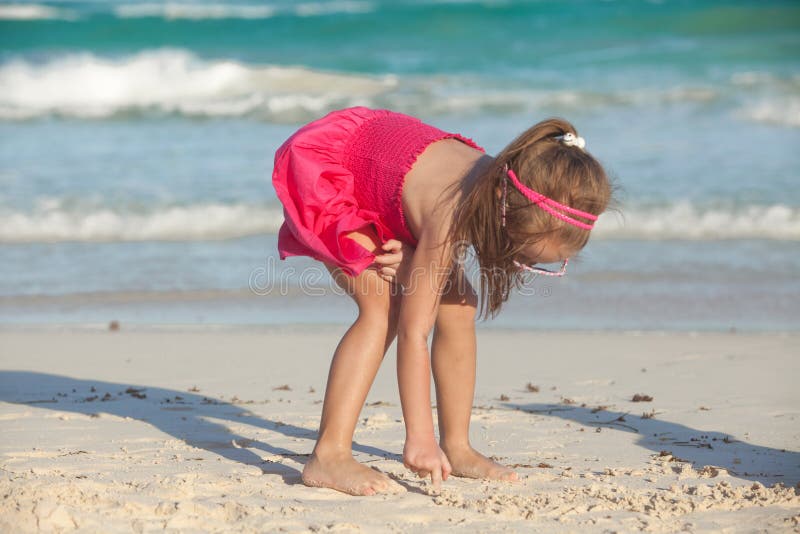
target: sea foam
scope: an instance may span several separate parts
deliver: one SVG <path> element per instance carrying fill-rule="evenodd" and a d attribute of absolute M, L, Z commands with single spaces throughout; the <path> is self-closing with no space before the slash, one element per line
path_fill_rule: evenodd
<path fill-rule="evenodd" d="M 283 212 L 281 206 L 237 203 L 210 203 L 155 207 L 147 212 L 100 207 L 77 209 L 53 200 L 29 211 L 0 210 L 0 243 L 24 243 L 78 241 L 90 242 L 141 241 L 196 241 L 230 239 L 259 234 L 276 234 L 283 221 Z M 666 206 L 646 208 L 642 206 L 631 207 L 620 214 L 612 212 L 602 214 L 593 233 L 594 239 L 696 240 L 755 239 L 800 240 L 800 208 L 781 205 L 749 206 L 733 209 L 704 209 L 686 202 Z"/>
<path fill-rule="evenodd" d="M 52 114 L 84 118 L 104 118 L 132 112 L 146 112 L 175 113 L 190 116 L 233 116 L 254 115 L 281 116 L 298 109 L 317 113 L 329 107 L 356 104 L 394 86 L 397 82 L 393 76 L 374 77 L 322 72 L 299 67 L 251 66 L 235 61 L 204 61 L 183 50 L 157 50 L 119 59 L 102 58 L 89 53 L 70 54 L 41 64 L 20 60 L 11 61 L 0 67 L 0 119 L 22 119 Z"/>
<path fill-rule="evenodd" d="M 136 241 L 194 241 L 228 239 L 263 233 L 276 233 L 283 220 L 282 209 L 242 204 L 229 204 L 211 203 L 157 208 L 147 212 L 140 212 L 99 207 L 87 210 L 75 210 L 61 207 L 58 202 L 52 202 L 31 212 L 0 212 L 0 243 L 25 243 L 74 241 L 97 242 Z"/>
<path fill-rule="evenodd" d="M 278 11 L 275 7 L 268 5 L 247 5 L 185 3 L 167 2 L 165 3 L 143 3 L 118 5 L 114 9 L 114 13 L 121 18 L 134 18 L 157 17 L 168 19 L 188 19 L 192 20 L 211 19 L 259 19 L 272 17 Z"/>
<path fill-rule="evenodd" d="M 593 237 L 619 239 L 668 239 L 691 240 L 740 239 L 757 239 L 800 240 L 800 208 L 780 204 L 743 206 L 731 209 L 713 208 L 703 208 L 688 202 L 679 202 L 671 205 L 647 207 L 639 206 L 623 209 L 621 213 L 610 212 L 601 216 L 593 233 Z"/>
<path fill-rule="evenodd" d="M 4 5 L 0 5 L 0 20 L 18 21 L 31 20 L 75 20 L 79 18 L 76 12 L 70 10 L 51 7 L 46 5 L 32 4 L 8 4 Z"/>
<path fill-rule="evenodd" d="M 334 109 L 355 105 L 392 108 L 422 115 L 446 113 L 480 113 L 549 112 L 602 109 L 618 106 L 642 106 L 683 102 L 703 105 L 718 98 L 720 93 L 714 88 L 685 86 L 600 91 L 591 89 L 550 89 L 519 84 L 501 85 L 466 74 L 428 76 L 364 75 L 321 71 L 308 68 L 250 64 L 233 60 L 207 60 L 181 49 L 159 49 L 119 58 L 108 58 L 89 53 L 72 53 L 55 57 L 43 63 L 18 58 L 0 65 L 0 120 L 23 120 L 50 115 L 94 119 L 153 114 L 175 114 L 193 117 L 251 117 L 263 120 L 297 122 L 312 119 Z"/>
<path fill-rule="evenodd" d="M 270 18 L 277 15 L 313 16 L 346 13 L 363 13 L 372 11 L 375 7 L 373 3 L 364 1 L 345 1 L 327 2 L 306 2 L 282 4 L 230 4 L 167 2 L 163 3 L 140 3 L 119 5 L 114 8 L 115 15 L 121 18 L 134 18 L 157 17 L 170 20 L 179 19 L 199 20 L 208 19 L 261 19 Z"/>
<path fill-rule="evenodd" d="M 230 4 L 225 3 L 177 2 L 162 2 L 123 3 L 109 6 L 99 2 L 88 9 L 81 11 L 59 8 L 42 4 L 25 3 L 0 5 L 0 20 L 14 21 L 43 20 L 77 21 L 101 14 L 110 14 L 121 19 L 160 18 L 168 20 L 233 20 L 237 19 L 254 20 L 271 18 L 277 16 L 289 16 L 306 17 L 345 14 L 369 13 L 375 10 L 376 6 L 373 2 L 357 0 L 342 0 L 325 2 L 253 3 Z"/>

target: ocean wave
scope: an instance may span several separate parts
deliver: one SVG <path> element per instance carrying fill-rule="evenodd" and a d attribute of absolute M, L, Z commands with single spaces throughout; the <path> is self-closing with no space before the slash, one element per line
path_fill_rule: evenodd
<path fill-rule="evenodd" d="M 260 234 L 276 234 L 283 221 L 283 207 L 272 205 L 210 203 L 160 207 L 145 212 L 101 207 L 77 208 L 58 201 L 50 201 L 29 212 L 0 210 L 0 243 L 157 241 L 198 241 L 231 239 Z M 704 209 L 689 203 L 679 203 L 667 206 L 647 208 L 640 206 L 625 209 L 623 216 L 612 212 L 601 215 L 593 234 L 593 239 L 696 240 L 761 239 L 800 241 L 800 208 L 781 205 L 747 206 L 736 209 Z"/>
<path fill-rule="evenodd" d="M 691 240 L 746 239 L 800 240 L 800 208 L 780 204 L 768 205 L 752 205 L 729 209 L 715 208 L 703 208 L 687 202 L 681 202 L 666 206 L 646 208 L 638 206 L 623 210 L 621 215 L 613 212 L 601 215 L 593 232 L 593 237 L 617 239 L 668 239 Z"/>
<path fill-rule="evenodd" d="M 157 114 L 176 114 L 191 117 L 250 117 L 262 120 L 296 122 L 315 118 L 331 110 L 352 105 L 390 108 L 416 114 L 467 113 L 560 112 L 621 106 L 640 106 L 686 102 L 702 104 L 719 98 L 718 91 L 707 87 L 680 86 L 655 89 L 623 89 L 607 92 L 580 90 L 491 85 L 495 82 L 465 75 L 400 77 L 393 75 L 372 76 L 319 71 L 307 68 L 248 64 L 231 60 L 202 60 L 184 49 L 162 49 L 116 59 L 100 57 L 90 53 L 68 54 L 40 64 L 19 59 L 0 65 L 0 120 L 22 120 L 50 115 L 94 119 Z"/>
<path fill-rule="evenodd" d="M 259 19 L 273 17 L 277 11 L 275 7 L 268 5 L 250 5 L 210 4 L 165 2 L 167 3 L 143 3 L 119 5 L 114 8 L 115 15 L 121 18 L 139 18 L 156 17 L 168 19 L 187 19 L 191 20 L 212 19 Z"/>
<path fill-rule="evenodd" d="M 302 17 L 346 13 L 364 13 L 372 11 L 375 7 L 372 2 L 349 0 L 328 2 L 311 2 L 291 3 L 287 5 L 265 4 L 237 4 L 178 3 L 174 2 L 158 3 L 124 4 L 114 8 L 115 16 L 122 18 L 139 18 L 156 17 L 170 20 L 181 19 L 197 20 L 210 19 L 262 19 L 289 14 Z"/>
<path fill-rule="evenodd" d="M 390 108 L 422 116 L 445 114 L 573 113 L 579 111 L 607 111 L 616 107 L 633 107 L 730 105 L 731 113 L 747 121 L 800 127 L 800 76 L 785 78 L 757 72 L 736 73 L 728 82 L 714 85 L 681 83 L 674 86 L 604 89 L 543 88 L 518 80 L 498 85 L 497 80 L 468 74 L 428 75 L 370 75 L 320 71 L 309 68 L 250 64 L 239 61 L 202 59 L 183 49 L 159 49 L 113 59 L 89 53 L 69 53 L 44 62 L 16 59 L 0 64 L 0 120 L 24 120 L 50 116 L 91 119 L 150 117 L 167 114 L 191 117 L 244 117 L 273 122 L 301 122 L 314 119 L 332 110 L 353 105 Z"/>
<path fill-rule="evenodd" d="M 174 113 L 189 116 L 211 117 L 252 116 L 269 119 L 297 120 L 298 115 L 317 114 L 326 109 L 368 102 L 371 97 L 387 91 L 397 84 L 393 76 L 374 77 L 320 72 L 299 67 L 251 66 L 235 61 L 204 61 L 183 50 L 158 50 L 116 60 L 102 58 L 89 53 L 72 54 L 41 64 L 15 60 L 0 66 L 0 118 L 16 120 L 52 115 L 85 118 L 104 118 L 133 113 Z"/>
<path fill-rule="evenodd" d="M 27 20 L 76 20 L 79 18 L 76 12 L 70 10 L 55 8 L 50 6 L 34 4 L 7 4 L 5 5 L 0 5 L 0 20 L 14 20 L 18 21 Z"/>
<path fill-rule="evenodd" d="M 733 85 L 739 86 L 745 88 L 762 90 L 765 89 L 797 93 L 800 89 L 800 75 L 794 74 L 786 76 L 778 75 L 774 73 L 763 71 L 741 71 L 732 74 L 730 80 Z"/>
<path fill-rule="evenodd" d="M 731 84 L 739 88 L 746 93 L 748 102 L 740 106 L 736 111 L 736 115 L 744 120 L 775 125 L 794 127 L 800 127 L 800 75 L 779 76 L 773 73 L 758 71 L 744 71 L 735 73 L 731 77 Z"/>
<path fill-rule="evenodd" d="M 761 123 L 793 127 L 800 127 L 800 97 L 779 97 L 777 98 L 765 99 L 759 102 L 747 105 L 737 110 L 737 115 L 743 119 Z"/>
<path fill-rule="evenodd" d="M 121 19 L 160 18 L 167 20 L 233 20 L 237 19 L 252 20 L 266 19 L 278 16 L 287 16 L 307 17 L 331 15 L 369 13 L 376 9 L 376 4 L 370 1 L 358 0 L 335 0 L 327 2 L 292 2 L 283 4 L 253 3 L 230 4 L 226 3 L 174 2 L 155 3 L 151 2 L 119 4 L 112 6 L 95 5 L 89 10 L 64 9 L 42 4 L 12 4 L 0 5 L 0 20 L 14 21 L 41 20 L 77 21 L 99 14 L 109 14 Z"/>
<path fill-rule="evenodd" d="M 276 233 L 283 220 L 282 209 L 254 205 L 209 203 L 184 206 L 167 206 L 147 212 L 140 212 L 108 208 L 70 209 L 60 202 L 52 200 L 41 205 L 31 212 L 0 211 L 0 243 L 26 243 L 75 241 L 84 242 L 155 241 L 196 241 L 230 239 L 263 233 Z"/>
<path fill-rule="evenodd" d="M 292 12 L 299 16 L 309 16 L 328 15 L 342 13 L 367 13 L 375 10 L 375 3 L 363 1 L 353 1 L 343 0 L 341 1 L 300 3 L 293 6 Z"/>

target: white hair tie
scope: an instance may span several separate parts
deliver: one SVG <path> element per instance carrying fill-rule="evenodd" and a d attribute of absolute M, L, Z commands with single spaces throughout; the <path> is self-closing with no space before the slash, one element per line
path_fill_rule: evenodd
<path fill-rule="evenodd" d="M 565 146 L 576 146 L 583 150 L 586 144 L 584 138 L 576 135 L 570 132 L 563 135 L 554 138 L 561 140 Z"/>

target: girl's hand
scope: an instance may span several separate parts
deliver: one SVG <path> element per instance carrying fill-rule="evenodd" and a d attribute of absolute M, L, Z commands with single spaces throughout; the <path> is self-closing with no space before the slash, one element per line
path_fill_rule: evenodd
<path fill-rule="evenodd" d="M 433 488 L 437 493 L 441 488 L 441 481 L 446 480 L 452 471 L 451 465 L 445 454 L 433 438 L 427 441 L 419 442 L 407 439 L 404 447 L 403 456 L 403 460 L 404 466 L 414 472 L 420 477 L 425 478 L 430 474 Z"/>
<path fill-rule="evenodd" d="M 374 262 L 378 267 L 377 269 L 380 276 L 391 283 L 395 281 L 398 269 L 406 256 L 410 254 L 413 249 L 409 246 L 395 239 L 390 239 L 384 243 L 381 247 L 386 253 L 375 256 Z"/>

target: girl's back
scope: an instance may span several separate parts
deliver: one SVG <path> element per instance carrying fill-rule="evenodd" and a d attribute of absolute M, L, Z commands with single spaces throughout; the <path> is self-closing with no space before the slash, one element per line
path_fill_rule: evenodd
<path fill-rule="evenodd" d="M 447 224 L 452 214 L 452 209 L 459 196 L 450 196 L 449 193 L 457 182 L 461 182 L 463 190 L 467 190 L 484 167 L 477 160 L 484 160 L 486 166 L 493 160 L 482 149 L 472 144 L 463 142 L 457 138 L 448 138 L 433 142 L 421 153 L 412 167 L 405 177 L 401 195 L 406 225 L 413 235 L 418 239 L 426 224 Z"/>

